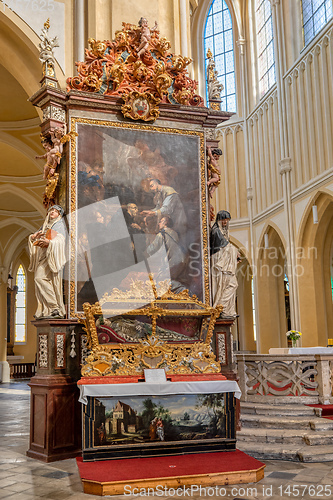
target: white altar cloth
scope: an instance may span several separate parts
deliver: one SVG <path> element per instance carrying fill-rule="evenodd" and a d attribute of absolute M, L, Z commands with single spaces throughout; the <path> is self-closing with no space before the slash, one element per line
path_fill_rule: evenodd
<path fill-rule="evenodd" d="M 151 395 L 159 396 L 181 394 L 205 394 L 233 392 L 236 398 L 240 400 L 241 394 L 240 389 L 236 381 L 228 380 L 216 380 L 206 381 L 182 381 L 159 383 L 149 383 L 145 382 L 114 384 L 95 384 L 79 385 L 80 391 L 79 401 L 84 404 L 88 403 L 87 397 L 110 397 L 114 396 L 118 397 L 131 396 L 147 396 Z"/>
<path fill-rule="evenodd" d="M 306 347 L 284 348 L 270 348 L 269 350 L 269 354 L 295 354 L 293 355 L 300 354 L 333 354 L 333 348 L 331 347 L 326 347 L 318 346 L 316 347 Z"/>

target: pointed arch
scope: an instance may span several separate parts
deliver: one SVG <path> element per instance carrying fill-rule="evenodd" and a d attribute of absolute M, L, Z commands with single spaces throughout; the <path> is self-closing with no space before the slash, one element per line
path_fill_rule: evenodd
<path fill-rule="evenodd" d="M 290 316 L 289 311 L 288 294 L 286 295 L 285 279 L 287 258 L 286 245 L 283 235 L 278 227 L 271 221 L 267 221 L 260 235 L 256 261 L 256 277 L 258 304 L 258 312 L 260 336 L 260 342 L 259 351 L 266 354 L 271 347 L 286 347 L 287 343 L 285 334 L 288 329 L 289 320 Z M 265 249 L 265 234 L 267 234 L 268 244 Z"/>
<path fill-rule="evenodd" d="M 297 235 L 297 242 L 298 246 L 302 246 L 304 237 L 305 237 L 306 227 L 311 220 L 312 214 L 312 206 L 319 203 L 321 211 L 324 207 L 333 200 L 333 195 L 331 191 L 327 189 L 320 189 L 314 193 L 308 202 L 304 210 L 301 218 Z M 315 234 L 312 235 L 312 241 L 314 240 Z"/>
<path fill-rule="evenodd" d="M 277 224 L 270 220 L 266 221 L 264 226 L 261 232 L 260 236 L 258 240 L 258 247 L 259 249 L 263 249 L 265 245 L 264 246 L 264 242 L 265 234 L 269 233 L 271 229 L 275 232 L 276 232 L 283 246 L 285 252 L 286 252 L 287 244 L 284 236 L 281 230 L 277 225 Z M 270 233 L 273 234 L 275 233 Z"/>
<path fill-rule="evenodd" d="M 26 313 L 27 281 L 27 277 L 26 272 L 22 263 L 20 263 L 15 276 L 15 285 L 17 289 L 15 307 L 15 343 L 26 343 Z"/>
<path fill-rule="evenodd" d="M 31 232 L 24 229 L 21 230 L 12 241 L 10 245 L 6 250 L 6 252 L 4 260 L 4 266 L 9 269 L 10 264 L 16 251 L 19 246 L 23 245 L 23 247 L 26 246 L 27 242 L 27 237 L 30 233 Z"/>
<path fill-rule="evenodd" d="M 298 237 L 297 268 L 304 271 L 298 275 L 298 282 L 302 340 L 303 346 L 320 345 L 327 345 L 327 339 L 331 337 L 333 329 L 332 288 L 331 279 L 331 255 L 333 243 L 333 197 L 331 192 L 321 189 L 310 199 L 304 212 L 299 231 Z M 318 218 L 318 223 L 314 223 L 312 212 L 313 203 L 317 206 Z"/>
<path fill-rule="evenodd" d="M 42 173 L 43 171 L 42 163 L 37 161 L 35 157 L 36 155 L 36 151 L 30 147 L 26 145 L 23 141 L 4 132 L 0 130 L 0 142 L 5 144 L 17 150 L 24 155 L 36 166 L 38 170 Z"/>
<path fill-rule="evenodd" d="M 23 199 L 33 206 L 40 215 L 44 218 L 45 216 L 45 209 L 43 206 L 42 202 L 38 200 L 38 198 L 30 194 L 25 190 L 19 187 L 9 183 L 5 183 L 7 184 L 0 185 L 0 195 L 3 193 L 10 193 Z"/>
<path fill-rule="evenodd" d="M 39 228 L 25 220 L 18 217 L 9 217 L 11 218 L 1 220 L 0 223 L 0 229 L 10 225 L 15 224 L 23 227 L 24 228 L 30 232 L 28 233 L 33 233 Z"/>

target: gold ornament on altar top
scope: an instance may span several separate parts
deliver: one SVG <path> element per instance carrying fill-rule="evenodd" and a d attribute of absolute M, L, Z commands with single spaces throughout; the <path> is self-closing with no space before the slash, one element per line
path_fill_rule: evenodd
<path fill-rule="evenodd" d="M 142 94 L 138 92 L 131 92 L 123 96 L 125 104 L 121 107 L 124 116 L 137 120 L 152 121 L 156 119 L 159 115 L 158 104 L 160 103 L 160 99 L 156 98 L 151 94 L 149 92 Z"/>
<path fill-rule="evenodd" d="M 191 106 L 203 106 L 203 99 L 196 93 L 197 82 L 189 78 L 187 66 L 193 61 L 189 58 L 175 55 L 170 52 L 171 43 L 164 37 L 160 38 L 157 24 L 150 30 L 146 18 L 141 18 L 138 26 L 123 22 L 123 29 L 116 32 L 114 41 L 89 39 L 89 49 L 85 49 L 85 61 L 76 63 L 78 70 L 78 76 L 67 78 L 67 91 L 73 89 L 82 91 L 122 97 L 125 102 L 125 107 L 126 116 L 137 120 L 141 119 L 146 121 L 158 116 L 155 112 L 160 103 L 183 104 Z M 135 92 L 145 96 L 150 108 L 154 112 L 144 113 L 140 104 L 135 118 L 133 117 L 134 113 L 126 107 L 132 105 L 132 97 Z M 157 100 L 152 109 L 153 99 Z"/>
<path fill-rule="evenodd" d="M 102 58 L 104 57 L 104 53 L 106 49 L 106 44 L 100 41 L 97 41 L 93 38 L 89 38 L 88 40 L 89 46 L 90 44 L 92 54 L 96 57 L 98 58 Z"/>
<path fill-rule="evenodd" d="M 222 312 L 222 306 L 214 308 L 203 303 L 195 296 L 190 296 L 188 289 L 177 294 L 169 290 L 165 291 L 167 283 L 161 282 L 156 285 L 150 275 L 150 281 L 143 282 L 139 281 L 133 282 L 129 290 L 125 292 L 115 289 L 109 294 L 105 294 L 100 302 L 93 305 L 87 303 L 83 304 L 84 313 L 77 316 L 88 336 L 88 344 L 92 349 L 82 368 L 81 375 L 87 377 L 128 375 L 143 376 L 144 368 L 164 368 L 168 374 L 220 373 L 220 367 L 213 353 L 210 345 L 216 320 Z M 96 317 L 107 316 L 135 317 L 147 317 L 151 328 L 151 334 L 133 343 L 121 343 L 99 344 L 96 322 Z M 189 342 L 165 342 L 160 339 L 157 332 L 157 322 L 159 318 L 165 319 L 169 318 L 187 317 L 202 318 L 202 323 L 199 341 Z M 147 305 L 137 307 L 138 301 L 150 301 Z"/>
<path fill-rule="evenodd" d="M 53 51 L 54 47 L 59 47 L 59 41 L 57 36 L 51 39 L 48 33 L 50 26 L 50 19 L 48 19 L 44 24 L 40 37 L 41 40 L 39 44 L 39 59 L 43 65 L 43 77 L 44 75 L 43 83 L 51 86 L 55 86 L 56 77 L 55 72 L 55 59 Z M 54 81 L 50 80 L 46 77 L 51 77 Z"/>

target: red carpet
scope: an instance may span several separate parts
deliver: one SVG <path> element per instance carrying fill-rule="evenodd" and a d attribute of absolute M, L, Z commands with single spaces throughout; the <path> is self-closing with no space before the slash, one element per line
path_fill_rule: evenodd
<path fill-rule="evenodd" d="M 245 471 L 257 469 L 265 464 L 237 450 L 228 452 L 205 453 L 171 456 L 110 460 L 91 462 L 83 462 L 81 457 L 76 458 L 81 479 L 103 482 L 126 481 L 145 479 L 173 477 L 178 477 L 187 475 L 210 474 L 237 471 Z"/>
<path fill-rule="evenodd" d="M 311 404 L 310 404 L 306 406 L 321 408 L 322 410 L 322 417 L 328 419 L 333 420 L 333 405 L 312 404 Z"/>

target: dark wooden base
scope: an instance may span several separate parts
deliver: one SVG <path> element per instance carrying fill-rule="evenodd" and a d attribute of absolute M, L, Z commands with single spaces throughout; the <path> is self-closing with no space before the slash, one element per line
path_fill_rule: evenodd
<path fill-rule="evenodd" d="M 51 455 L 53 456 L 48 456 L 44 454 L 32 451 L 29 449 L 26 453 L 27 456 L 36 460 L 38 460 L 47 463 L 52 462 L 74 458 L 81 456 L 81 450 L 78 450 L 72 453 L 67 452 L 56 454 Z"/>
<path fill-rule="evenodd" d="M 37 375 L 30 380 L 31 394 L 30 427 L 30 446 L 26 456 L 46 462 L 51 462 L 75 457 L 81 455 L 81 429 L 80 406 L 78 402 L 78 390 L 76 385 L 69 376 L 63 375 Z"/>
<path fill-rule="evenodd" d="M 236 450 L 236 439 L 217 439 L 212 439 L 188 441 L 178 441 L 158 443 L 150 443 L 126 445 L 110 447 L 109 449 L 95 448 L 83 450 L 82 456 L 84 461 L 108 460 L 113 459 L 123 459 L 169 455 L 181 455 L 194 453 L 232 451 Z"/>

